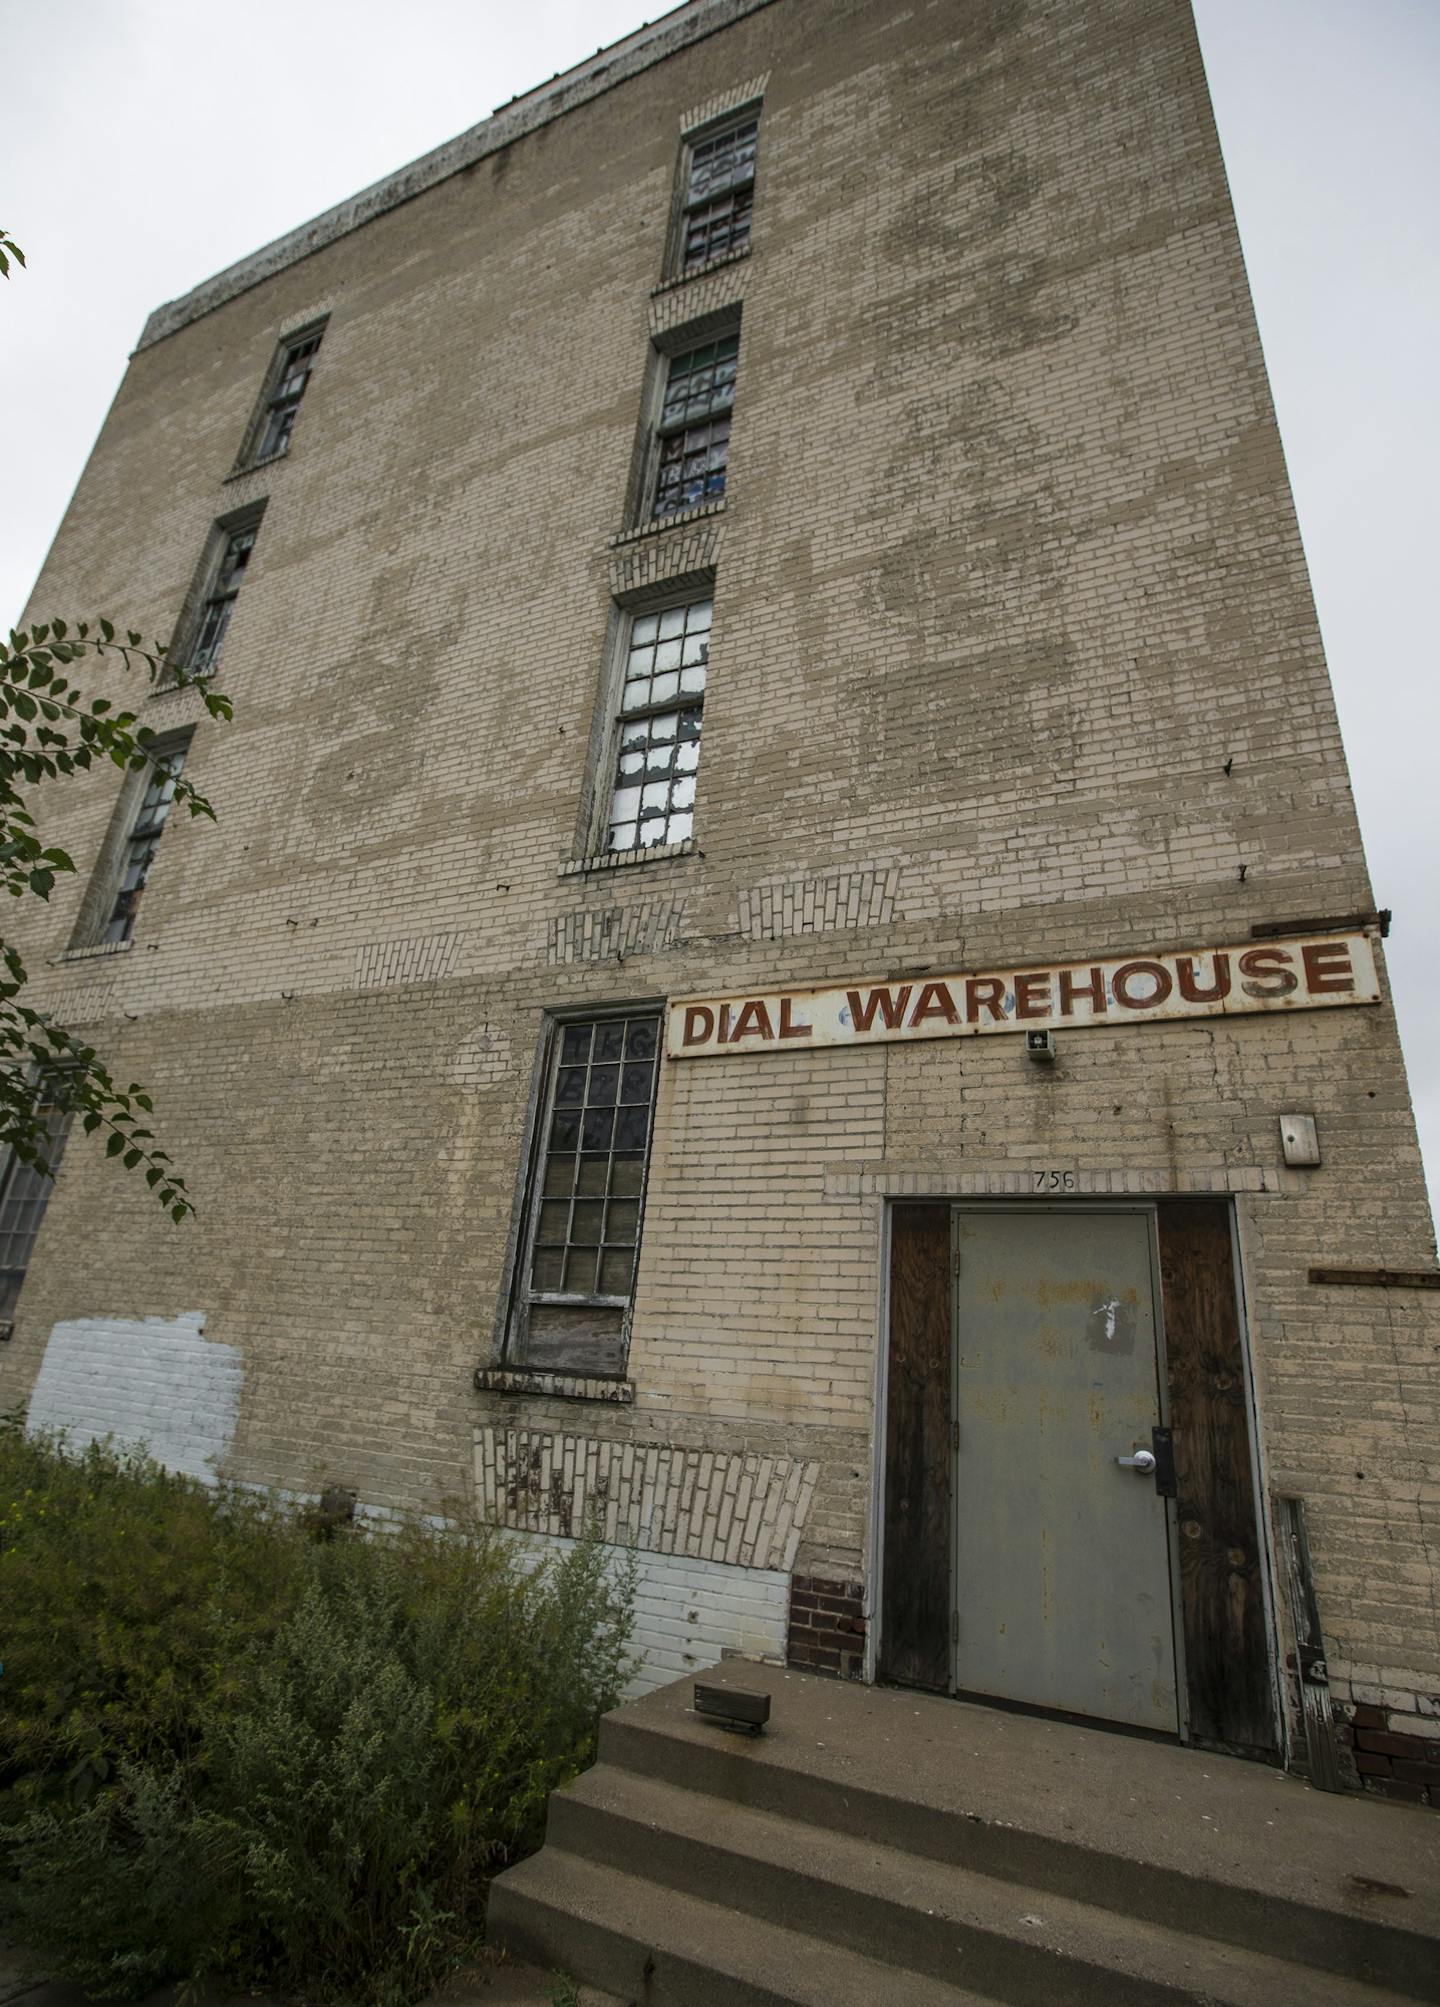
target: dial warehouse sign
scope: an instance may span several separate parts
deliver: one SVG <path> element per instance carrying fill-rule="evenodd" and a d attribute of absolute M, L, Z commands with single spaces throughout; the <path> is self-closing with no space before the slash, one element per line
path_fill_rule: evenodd
<path fill-rule="evenodd" d="M 1380 1002 L 1374 951 L 1366 934 L 1356 932 L 1088 962 L 820 988 L 680 1000 L 668 1007 L 665 1050 L 671 1059 L 1004 1033 L 1043 1028 L 1135 1025 L 1150 1021 L 1290 1011 Z"/>

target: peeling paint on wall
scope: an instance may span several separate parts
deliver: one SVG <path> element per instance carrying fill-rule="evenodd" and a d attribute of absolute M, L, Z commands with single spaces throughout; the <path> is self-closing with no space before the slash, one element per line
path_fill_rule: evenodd
<path fill-rule="evenodd" d="M 196 1311 L 170 1319 L 86 1318 L 59 1322 L 52 1328 L 30 1403 L 27 1426 L 30 1431 L 63 1430 L 74 1448 L 109 1437 L 126 1446 L 142 1446 L 168 1468 L 212 1483 L 235 1435 L 244 1368 L 238 1349 L 204 1339 L 205 1313 Z"/>
<path fill-rule="evenodd" d="M 740 1567 L 678 1555 L 646 1552 L 636 1553 L 637 1579 L 631 1648 L 640 1661 L 624 1692 L 633 1699 L 684 1675 L 711 1669 L 728 1655 L 784 1660 L 791 1580 L 784 1571 Z M 517 1532 L 507 1536 L 536 1560 L 571 1553 L 575 1541 Z M 617 1565 L 622 1550 L 615 1548 Z"/>

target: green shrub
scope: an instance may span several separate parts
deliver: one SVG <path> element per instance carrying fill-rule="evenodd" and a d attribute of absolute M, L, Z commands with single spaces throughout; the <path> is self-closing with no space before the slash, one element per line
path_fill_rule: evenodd
<path fill-rule="evenodd" d="M 264 1498 L 242 1491 L 220 1494 L 136 1455 L 93 1445 L 77 1456 L 61 1455 L 57 1443 L 0 1427 L 0 1784 L 0 1819 L 60 1799 L 81 1806 L 113 1778 L 119 1759 L 164 1766 L 192 1758 L 202 1741 L 201 1713 L 233 1692 L 250 1646 L 271 1636 L 293 1596 L 306 1545 L 298 1530 Z"/>
<path fill-rule="evenodd" d="M 93 1452 L 69 1465 L 48 1445 L 0 1443 L 0 1595 L 18 1587 L 19 1678 L 12 1684 L 9 1642 L 0 1693 L 0 1740 L 8 1770 L 10 1883 L 0 1893 L 12 1932 L 93 1990 L 138 1992 L 175 1976 L 391 2000 L 413 1997 L 480 1936 L 488 1876 L 538 1842 L 548 1792 L 591 1760 L 597 1716 L 615 1700 L 626 1676 L 633 1570 L 611 1571 L 604 1548 L 583 1541 L 563 1560 L 529 1570 L 511 1546 L 475 1525 L 406 1523 L 392 1534 L 316 1543 L 265 1504 L 213 1495 L 142 1462 Z M 43 1609 L 46 1562 L 74 1519 L 80 1558 L 62 1571 L 62 1593 Z M 111 1524 L 101 1531 L 92 1499 L 104 1495 Z"/>

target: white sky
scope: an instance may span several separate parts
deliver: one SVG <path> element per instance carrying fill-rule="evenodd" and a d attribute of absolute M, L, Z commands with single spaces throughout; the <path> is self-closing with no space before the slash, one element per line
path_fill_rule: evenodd
<path fill-rule="evenodd" d="M 148 310 L 483 118 L 495 107 L 664 11 L 663 0 L 531 0 L 523 7 L 476 0 L 246 0 L 0 0 L 7 125 L 0 218 L 31 259 L 0 302 L 0 621 L 17 619 Z M 1395 909 L 1389 964 L 1427 1161 L 1440 1168 L 1440 1031 L 1435 802 L 1440 790 L 1432 471 L 1440 462 L 1435 326 L 1440 267 L 1433 217 L 1440 172 L 1440 8 L 1431 0 L 1194 0 L 1379 903 Z"/>

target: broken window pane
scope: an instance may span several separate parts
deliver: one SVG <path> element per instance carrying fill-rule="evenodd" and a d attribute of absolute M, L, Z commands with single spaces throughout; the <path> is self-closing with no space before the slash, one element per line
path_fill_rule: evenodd
<path fill-rule="evenodd" d="M 256 462 L 274 457 L 287 449 L 299 404 L 307 386 L 314 358 L 322 339 L 323 329 L 316 329 L 285 346 L 281 356 L 274 389 L 269 399 L 253 457 Z"/>
<path fill-rule="evenodd" d="M 657 429 L 659 447 L 653 515 L 659 518 L 724 494 L 739 341 L 737 332 L 670 359 L 661 414 Z M 679 667 L 678 660 L 662 666 Z"/>
<path fill-rule="evenodd" d="M 685 208 L 691 210 L 719 195 L 753 184 L 758 136 L 758 115 L 752 114 L 697 141 L 691 146 Z"/>
<path fill-rule="evenodd" d="M 217 665 L 221 648 L 251 556 L 259 528 L 253 524 L 229 535 L 223 548 L 214 581 L 203 605 L 195 642 L 187 665 L 190 674 L 209 674 Z"/>
<path fill-rule="evenodd" d="M 137 814 L 126 841 L 120 868 L 116 898 L 101 940 L 107 944 L 129 940 L 160 840 L 174 798 L 175 782 L 184 765 L 189 739 L 154 750 L 154 761 Z"/>
<path fill-rule="evenodd" d="M 615 850 L 653 847 L 682 840 L 691 833 L 713 604 L 707 599 L 635 617 L 631 627 L 624 670 L 615 778 L 610 808 L 608 848 Z M 686 698 L 683 710 L 673 707 Z"/>

